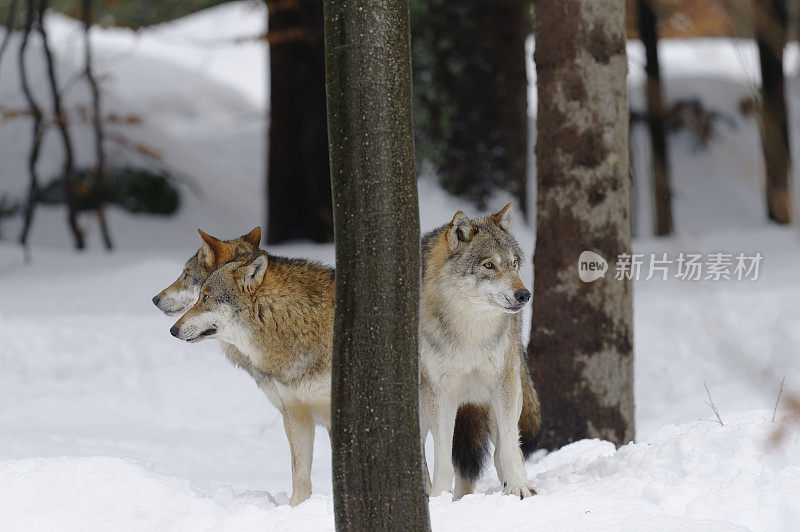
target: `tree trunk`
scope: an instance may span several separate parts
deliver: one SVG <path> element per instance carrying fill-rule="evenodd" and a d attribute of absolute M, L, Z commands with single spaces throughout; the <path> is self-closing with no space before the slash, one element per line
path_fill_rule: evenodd
<path fill-rule="evenodd" d="M 269 1 L 270 87 L 271 95 L 269 137 L 267 241 L 272 244 L 294 239 L 306 239 L 318 242 L 329 242 L 333 235 L 325 101 L 323 22 L 322 0 L 305 0 L 301 2 Z"/>
<path fill-rule="evenodd" d="M 94 171 L 94 181 L 93 186 L 95 190 L 104 186 L 107 172 L 104 144 L 104 135 L 99 86 L 93 73 L 90 31 L 92 24 L 92 0 L 81 0 L 81 11 L 84 30 L 84 51 L 85 75 L 90 88 L 92 99 L 92 124 L 94 132 L 96 163 Z M 105 207 L 100 199 L 100 204 L 96 210 L 104 245 L 107 250 L 113 249 L 113 245 L 105 215 Z M 103 194 L 98 194 L 97 198 L 104 198 Z"/>
<path fill-rule="evenodd" d="M 325 40 L 331 170 L 336 234 L 336 301 L 332 380 L 332 428 L 334 508 L 337 530 L 429 530 L 428 503 L 424 488 L 418 400 L 419 373 L 418 334 L 420 282 L 419 221 L 411 111 L 411 82 L 408 7 L 407 0 L 325 0 Z"/>
<path fill-rule="evenodd" d="M 622 445 L 634 439 L 632 308 L 632 287 L 630 281 L 613 278 L 618 255 L 630 253 L 628 142 L 624 0 L 536 0 L 535 5 L 537 87 L 539 96 L 537 129 L 537 234 L 534 258 L 534 287 L 532 333 L 528 351 L 535 369 L 542 405 L 544 447 L 553 449 L 582 438 L 603 438 Z M 610 262 L 607 277 L 585 284 L 578 276 L 578 258 L 584 250 L 594 251 Z"/>
<path fill-rule="evenodd" d="M 36 207 L 39 182 L 36 166 L 38 161 L 41 145 L 45 130 L 41 109 L 32 92 L 28 77 L 25 55 L 34 23 L 36 19 L 36 0 L 27 0 L 26 7 L 25 21 L 22 36 L 22 41 L 19 48 L 18 62 L 21 87 L 31 113 L 33 121 L 31 148 L 28 155 L 27 164 L 29 183 L 23 214 L 23 224 L 19 239 L 20 244 L 26 252 L 27 259 L 28 240 L 33 221 L 34 212 Z"/>
<path fill-rule="evenodd" d="M 754 0 L 757 39 L 762 79 L 761 94 L 762 124 L 762 142 L 766 173 L 765 185 L 766 189 L 767 211 L 769 219 L 780 224 L 788 224 L 791 220 L 791 202 L 788 179 L 790 160 L 785 93 L 785 87 L 782 60 L 786 41 L 788 18 L 788 7 L 785 0 Z"/>
<path fill-rule="evenodd" d="M 46 62 L 48 78 L 53 102 L 54 114 L 54 120 L 61 137 L 64 153 L 63 176 L 67 205 L 67 223 L 73 237 L 75 248 L 79 250 L 84 249 L 85 245 L 83 233 L 77 223 L 77 212 L 75 206 L 75 192 L 72 182 L 74 171 L 74 155 L 72 143 L 58 85 L 53 56 L 51 52 L 43 18 L 47 7 L 47 0 L 40 0 L 38 12 L 37 28 L 41 38 Z"/>
<path fill-rule="evenodd" d="M 527 100 L 527 79 L 525 67 L 525 41 L 531 30 L 530 3 L 524 0 L 466 0 L 455 2 L 451 0 L 413 0 L 413 38 L 417 129 L 420 159 L 430 159 L 437 168 L 440 181 L 446 190 L 484 206 L 498 188 L 508 190 L 514 195 L 517 206 L 526 212 Z"/>
<path fill-rule="evenodd" d="M 657 17 L 652 5 L 655 0 L 639 0 L 640 36 L 644 45 L 646 54 L 646 65 L 645 69 L 647 76 L 646 88 L 648 111 L 647 115 L 651 142 L 651 156 L 655 213 L 655 234 L 659 236 L 672 235 L 673 226 L 669 164 L 665 134 L 665 112 L 663 102 L 657 46 L 658 39 L 657 26 Z"/>

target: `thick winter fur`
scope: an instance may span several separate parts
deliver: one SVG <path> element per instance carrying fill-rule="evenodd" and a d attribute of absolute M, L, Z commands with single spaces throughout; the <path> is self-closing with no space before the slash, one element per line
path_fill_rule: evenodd
<path fill-rule="evenodd" d="M 293 484 L 290 504 L 297 505 L 311 495 L 310 471 L 312 459 L 315 424 L 330 428 L 331 361 L 334 311 L 334 270 L 309 261 L 276 257 L 261 251 L 255 255 L 223 264 L 209 276 L 201 288 L 197 302 L 175 323 L 170 332 L 179 339 L 194 342 L 214 338 L 232 346 L 244 357 L 251 373 L 272 402 L 281 413 L 290 447 Z"/>
<path fill-rule="evenodd" d="M 422 243 L 424 265 L 421 310 L 421 422 L 423 436 L 430 430 L 434 440 L 434 472 L 430 495 L 435 496 L 453 488 L 454 465 L 456 472 L 455 499 L 471 492 L 484 464 L 490 439 L 495 445 L 494 461 L 505 492 L 525 497 L 535 493 L 526 477 L 521 450 L 530 453 L 541 424 L 539 403 L 521 342 L 521 310 L 531 297 L 518 273 L 523 254 L 511 232 L 512 208 L 510 204 L 496 214 L 472 221 L 460 210 L 450 223 L 426 235 Z"/>

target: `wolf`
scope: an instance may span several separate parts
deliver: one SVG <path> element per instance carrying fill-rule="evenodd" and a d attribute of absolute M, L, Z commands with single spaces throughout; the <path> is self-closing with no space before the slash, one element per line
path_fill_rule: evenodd
<path fill-rule="evenodd" d="M 213 237 L 198 229 L 202 242 L 202 246 L 186 263 L 179 277 L 172 283 L 152 298 L 152 302 L 163 312 L 169 316 L 181 315 L 196 302 L 202 285 L 211 273 L 220 265 L 235 258 L 251 255 L 258 250 L 261 238 L 261 227 L 256 227 L 248 233 L 234 240 L 224 241 Z"/>
<path fill-rule="evenodd" d="M 533 451 L 541 425 L 540 405 L 521 339 L 521 311 L 531 296 L 518 274 L 523 254 L 511 231 L 513 208 L 510 202 L 501 211 L 488 217 L 472 220 L 459 210 L 449 223 L 424 235 L 422 242 L 423 266 L 421 298 L 420 341 L 421 388 L 420 392 L 421 436 L 432 433 L 434 445 L 434 471 L 430 494 L 434 497 L 452 489 L 454 472 L 456 476 L 454 500 L 471 492 L 486 460 L 489 440 L 495 444 L 494 460 L 504 493 L 525 497 L 536 494 L 524 471 L 524 458 Z"/>
<path fill-rule="evenodd" d="M 246 360 L 250 372 L 282 415 L 291 455 L 292 483 L 291 505 L 295 506 L 311 495 L 311 468 L 315 425 L 321 425 L 330 431 L 331 402 L 331 362 L 333 338 L 335 272 L 332 268 L 310 261 L 272 256 L 262 250 L 251 256 L 232 260 L 218 267 L 202 285 L 196 302 L 169 330 L 174 337 L 189 342 L 216 339 L 234 347 Z"/>
<path fill-rule="evenodd" d="M 231 260 L 252 255 L 258 251 L 261 238 L 261 227 L 256 227 L 248 233 L 236 239 L 225 241 L 216 238 L 198 229 L 203 244 L 198 250 L 186 263 L 183 270 L 176 280 L 152 298 L 152 302 L 164 313 L 169 316 L 182 315 L 197 301 L 202 286 L 211 273 L 221 265 Z M 273 404 L 274 388 L 270 378 L 258 372 L 249 361 L 234 345 L 220 340 L 221 346 L 226 357 L 232 364 L 245 370 L 253 377 L 259 387 Z"/>

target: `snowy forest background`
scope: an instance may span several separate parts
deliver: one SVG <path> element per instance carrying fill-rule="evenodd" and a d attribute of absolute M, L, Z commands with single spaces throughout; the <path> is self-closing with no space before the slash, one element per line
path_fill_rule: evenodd
<path fill-rule="evenodd" d="M 2 0 L 0 39 L 0 381 L 0 521 L 3 529 L 329 529 L 333 527 L 329 439 L 318 430 L 313 467 L 314 496 L 295 510 L 287 507 L 290 482 L 287 445 L 279 416 L 245 374 L 228 365 L 214 344 L 187 345 L 168 336 L 170 321 L 155 310 L 149 299 L 176 277 L 184 261 L 201 245 L 195 229 L 231 239 L 261 224 L 270 252 L 334 262 L 326 161 L 291 143 L 275 150 L 275 133 L 325 126 L 311 56 L 270 66 L 269 45 L 305 37 L 279 27 L 296 25 L 292 9 L 317 3 L 273 2 L 267 32 L 268 6 L 260 2 L 91 2 L 91 63 L 101 106 L 103 162 L 99 164 L 91 80 L 87 79 L 82 2 L 54 0 L 42 17 L 73 155 L 74 219 L 87 248 L 78 254 L 63 185 L 65 154 L 40 34 L 31 32 L 25 57 L 30 96 L 41 109 L 41 148 L 35 167 L 39 182 L 25 248 L 19 244 L 30 196 L 29 165 L 35 116 L 21 86 L 19 58 L 27 1 Z M 525 466 L 540 495 L 521 502 L 501 497 L 495 473 L 484 476 L 475 495 L 453 504 L 445 495 L 430 502 L 433 529 L 730 529 L 790 530 L 800 519 L 800 437 L 797 426 L 800 329 L 797 323 L 799 236 L 793 221 L 768 218 L 760 118 L 761 70 L 751 2 L 731 0 L 666 0 L 656 3 L 673 226 L 670 236 L 657 236 L 646 91 L 646 52 L 639 36 L 638 2 L 628 2 L 628 80 L 634 253 L 761 253 L 763 260 L 758 281 L 653 279 L 634 282 L 636 442 L 620 448 L 601 440 L 582 440 L 548 454 L 540 450 Z M 496 211 L 511 199 L 519 206 L 513 230 L 530 260 L 535 240 L 537 95 L 529 5 L 508 1 L 504 18 L 472 1 L 455 8 L 442 0 L 411 1 L 421 231 L 446 223 L 458 209 L 474 215 Z M 789 39 L 782 51 L 790 159 L 799 161 L 800 59 L 793 2 L 786 2 Z M 273 91 L 309 104 L 272 109 Z M 798 188 L 796 165 L 788 173 L 794 206 Z M 521 277 L 532 285 L 533 271 L 528 260 Z M 525 62 L 514 60 L 508 49 L 524 49 Z M 530 307 L 526 308 L 524 340 L 530 335 Z M 301 21 L 314 28 L 314 15 L 300 12 Z"/>

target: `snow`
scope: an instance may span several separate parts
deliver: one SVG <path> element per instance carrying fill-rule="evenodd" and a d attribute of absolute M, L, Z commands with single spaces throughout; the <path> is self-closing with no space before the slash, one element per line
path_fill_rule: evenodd
<path fill-rule="evenodd" d="M 0 241 L 0 526 L 4 530 L 327 530 L 333 528 L 330 443 L 326 431 L 317 430 L 312 475 L 314 496 L 295 509 L 288 506 L 291 483 L 288 448 L 280 417 L 245 373 L 230 366 L 215 343 L 185 344 L 168 335 L 173 320 L 155 310 L 149 299 L 176 277 L 185 259 L 199 247 L 198 225 L 214 235 L 232 237 L 245 233 L 263 220 L 262 163 L 266 99 L 265 53 L 257 41 L 233 42 L 263 32 L 265 15 L 262 3 L 230 3 L 166 24 L 134 32 L 113 27 L 93 31 L 108 110 L 142 117 L 142 125 L 118 131 L 160 150 L 167 165 L 193 181 L 195 188 L 182 184 L 183 204 L 176 217 L 135 217 L 111 208 L 110 226 L 120 249 L 113 254 L 101 253 L 95 220 L 85 215 L 81 221 L 90 236 L 90 251 L 72 254 L 61 208 L 40 208 L 32 235 L 32 265 L 23 265 L 21 251 L 9 241 Z M 721 126 L 708 150 L 695 151 L 687 133 L 671 137 L 677 235 L 668 239 L 651 239 L 647 183 L 636 183 L 636 252 L 760 252 L 765 257 L 758 281 L 638 281 L 634 291 L 636 441 L 617 450 L 607 441 L 583 440 L 548 454 L 538 451 L 525 465 L 538 496 L 522 501 L 503 495 L 493 468 L 478 483 L 478 493 L 453 503 L 446 495 L 430 500 L 434 530 L 627 530 L 792 530 L 800 520 L 800 426 L 787 417 L 786 398 L 798 394 L 800 329 L 797 325 L 799 241 L 796 229 L 771 227 L 764 221 L 757 123 L 737 114 L 739 99 L 752 93 L 755 68 L 753 43 L 718 40 L 661 43 L 668 99 L 694 97 L 732 117 L 734 126 Z M 27 120 L 0 122 L 0 193 L 22 194 L 29 128 Z M 419 181 L 422 231 L 444 224 L 459 208 L 476 215 L 478 210 L 443 192 L 428 175 Z M 64 81 L 80 67 L 80 27 L 72 20 L 49 13 L 47 21 Z M 21 107 L 15 54 L 6 55 L 0 77 L 0 106 Z M 270 251 L 334 262 L 333 246 L 295 242 Z M 629 42 L 631 105 L 641 107 L 641 47 Z M 48 179 L 60 165 L 60 145 L 52 131 L 46 138 L 40 172 Z M 79 163 L 92 163 L 91 133 L 84 125 L 74 125 Z M 514 230 L 528 258 L 533 254 L 534 230 L 517 215 Z M 647 163 L 640 131 L 634 131 L 634 174 L 644 175 Z M 49 101 L 33 41 L 30 58 L 39 100 Z M 86 89 L 79 84 L 66 93 L 68 108 L 87 102 Z M 774 422 L 773 409 L 783 375 L 787 385 Z M 797 47 L 787 53 L 787 70 L 796 75 Z M 707 386 L 725 424 L 720 426 L 708 404 Z M 0 228 L 6 238 L 17 234 L 19 223 L 11 221 Z M 115 148 L 114 161 L 128 161 L 133 155 Z M 798 84 L 792 77 L 789 102 L 797 101 Z M 499 209 L 509 198 L 499 193 L 490 205 Z M 532 279 L 530 262 L 523 268 L 522 279 Z M 786 432 L 778 445 L 771 443 L 777 431 Z M 792 133 L 797 133 L 796 109 L 792 108 Z M 528 337 L 530 309 L 524 317 Z"/>

